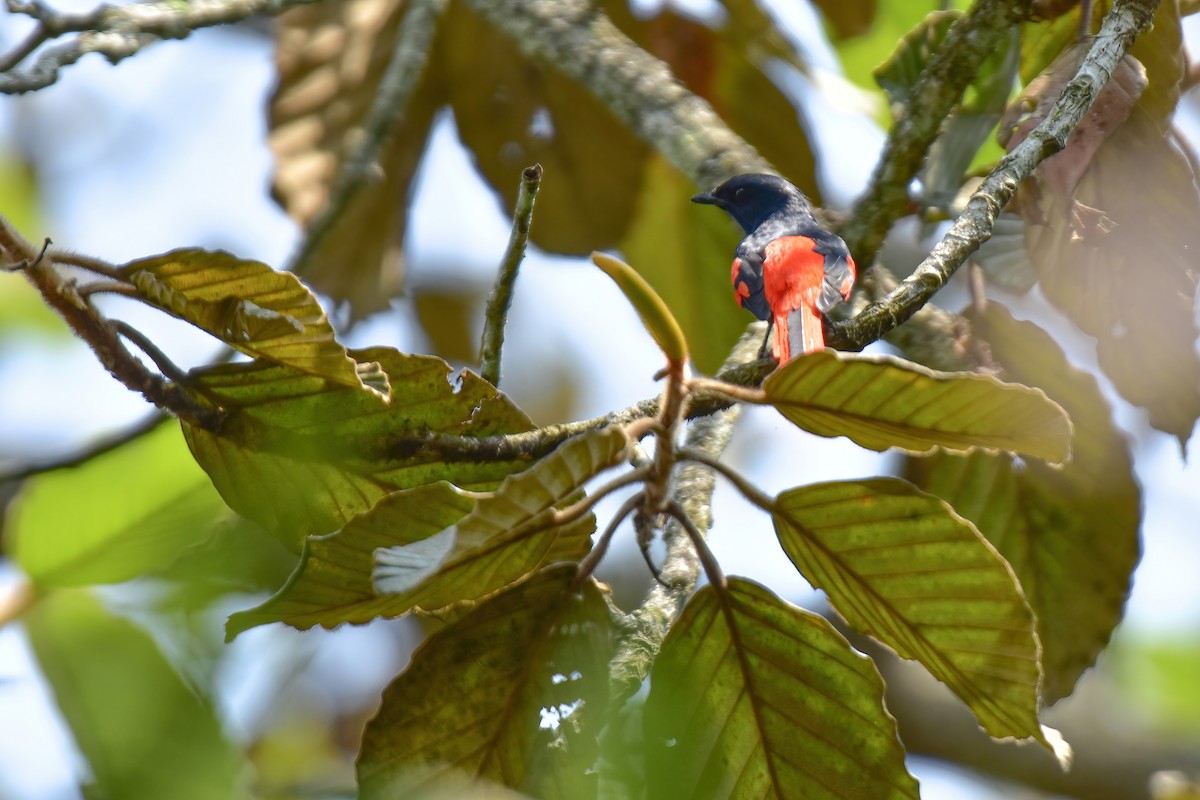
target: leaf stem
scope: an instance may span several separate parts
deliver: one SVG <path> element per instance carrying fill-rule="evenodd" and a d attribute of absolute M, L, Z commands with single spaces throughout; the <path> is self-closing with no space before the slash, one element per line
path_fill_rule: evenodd
<path fill-rule="evenodd" d="M 523 169 L 514 211 L 512 228 L 493 291 L 487 303 L 481 347 L 481 376 L 491 384 L 498 387 L 500 380 L 501 357 L 508 314 L 519 269 L 527 246 L 535 200 L 540 187 L 543 172 L 540 163 Z"/>
<path fill-rule="evenodd" d="M 745 477 L 722 462 L 701 450 L 693 448 L 681 448 L 678 454 L 681 460 L 692 461 L 702 464 L 718 472 L 732 484 L 752 503 L 768 513 L 773 513 L 775 508 L 775 500 L 749 482 Z"/>

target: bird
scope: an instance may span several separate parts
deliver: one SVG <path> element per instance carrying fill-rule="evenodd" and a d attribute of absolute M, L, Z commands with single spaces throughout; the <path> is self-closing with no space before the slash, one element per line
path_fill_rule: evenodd
<path fill-rule="evenodd" d="M 772 353 L 782 367 L 794 357 L 825 348 L 822 316 L 843 300 L 848 300 L 856 275 L 855 264 L 843 239 L 822 227 L 813 215 L 811 202 L 797 187 L 775 174 L 747 173 L 733 176 L 710 191 L 692 196 L 695 203 L 714 205 L 726 211 L 747 234 L 737 247 L 731 274 L 737 304 L 769 323 L 768 335 Z"/>

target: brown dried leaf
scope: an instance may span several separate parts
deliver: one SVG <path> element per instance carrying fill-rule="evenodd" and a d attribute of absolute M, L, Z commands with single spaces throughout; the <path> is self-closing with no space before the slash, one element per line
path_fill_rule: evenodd
<path fill-rule="evenodd" d="M 1101 145 L 1128 117 L 1147 85 L 1146 69 L 1136 60 L 1126 55 L 1088 112 L 1072 132 L 1064 149 L 1043 162 L 1038 169 L 1038 184 L 1041 191 L 1050 190 L 1061 196 L 1070 196 Z M 1081 42 L 1068 49 L 1028 85 L 1018 100 L 1010 106 L 1001 121 L 998 136 L 1000 143 L 1010 151 L 1016 147 L 1043 121 L 1059 98 L 1065 85 L 1074 78 L 1090 46 L 1090 42 Z"/>
<path fill-rule="evenodd" d="M 1193 314 L 1196 279 L 1194 254 L 1200 251 L 1200 199 L 1190 162 L 1161 132 L 1151 116 L 1138 108 L 1098 151 L 1086 173 L 1081 177 L 1073 199 L 1043 191 L 1039 204 L 1023 204 L 1028 252 L 1038 272 L 1043 293 L 1085 332 L 1097 338 L 1100 365 L 1126 400 L 1149 409 L 1151 424 L 1186 441 L 1200 412 L 1200 365 L 1194 347 L 1198 334 Z"/>
<path fill-rule="evenodd" d="M 270 108 L 270 143 L 278 162 L 272 192 L 297 223 L 308 225 L 325 204 L 342 159 L 356 141 L 394 47 L 403 15 L 400 0 L 350 0 L 342 3 L 312 5 L 296 8 L 281 16 L 277 61 L 279 80 Z M 406 222 L 405 200 L 439 102 L 437 88 L 427 74 L 410 102 L 408 111 L 380 158 L 380 175 L 360 189 L 307 264 L 303 278 L 319 291 L 348 304 L 356 317 L 386 308 L 388 299 L 400 291 L 403 274 L 401 246 Z"/>
<path fill-rule="evenodd" d="M 452 4 L 442 22 L 443 30 L 431 67 L 444 79 L 461 141 L 473 152 L 476 167 L 510 209 L 515 205 L 520 169 L 536 162 L 543 165 L 545 176 L 539 194 L 531 240 L 544 249 L 560 253 L 581 254 L 614 246 L 632 219 L 643 167 L 650 150 L 599 101 L 572 79 L 527 59 L 509 38 L 459 4 Z"/>

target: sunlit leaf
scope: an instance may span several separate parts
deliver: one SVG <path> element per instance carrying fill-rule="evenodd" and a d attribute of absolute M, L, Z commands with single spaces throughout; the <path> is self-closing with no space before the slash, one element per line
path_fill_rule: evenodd
<path fill-rule="evenodd" d="M 1070 693 L 1079 675 L 1095 661 L 1122 615 L 1139 553 L 1140 490 L 1133 474 L 1127 443 L 1113 426 L 1110 411 L 1092 376 L 1071 367 L 1053 340 L 1032 323 L 1015 321 L 1003 307 L 991 302 L 984 313 L 967 312 L 975 334 L 988 343 L 993 357 L 1009 377 L 1044 389 L 1069 411 L 1077 433 L 1074 457 L 1061 470 L 1034 461 L 1021 463 L 1006 455 L 973 454 L 966 458 L 943 455 L 908 461 L 904 473 L 921 487 L 951 504 L 956 512 L 971 520 L 1011 564 L 1035 613 L 1043 649 L 1043 700 L 1050 704 Z"/>
<path fill-rule="evenodd" d="M 891 103 L 902 108 L 906 106 L 912 89 L 921 77 L 931 58 L 955 21 L 963 16 L 962 12 L 951 9 L 930 12 L 924 19 L 900 38 L 890 56 L 872 71 L 875 80 L 887 94 Z"/>
<path fill-rule="evenodd" d="M 167 568 L 185 552 L 209 539 L 214 524 L 229 512 L 209 480 L 190 456 L 175 425 L 165 425 L 144 436 L 73 469 L 58 470 L 37 476 L 22 491 L 6 524 L 5 539 L 8 554 L 38 587 L 67 586 L 120 582 Z"/>
<path fill-rule="evenodd" d="M 646 709 L 646 760 L 651 796 L 701 798 L 758 797 L 791 798 L 918 798 L 917 782 L 907 772 L 894 721 L 883 707 L 883 683 L 871 660 L 856 653 L 825 619 L 787 604 L 757 584 L 734 578 L 724 587 L 706 586 L 689 601 L 682 616 L 672 627 L 655 662 Z"/>
<path fill-rule="evenodd" d="M 356 362 L 348 356 L 316 298 L 294 275 L 273 270 L 260 262 L 239 259 L 227 252 L 194 250 L 178 250 L 159 256 L 130 262 L 123 268 L 130 281 L 138 287 L 143 301 L 189 322 L 244 353 L 290 367 L 340 385 L 364 388 Z"/>
<path fill-rule="evenodd" d="M 587 773 L 596 758 L 597 717 L 607 707 L 608 665 L 615 636 L 606 605 L 594 582 L 585 584 L 580 595 L 571 591 L 575 568 L 564 566 L 548 570 L 485 603 L 431 637 L 415 654 L 411 664 L 384 692 L 380 713 L 367 725 L 357 766 L 361 798 L 452 796 L 478 782 L 493 782 L 529 791 L 535 796 L 585 796 L 543 793 L 551 787 L 595 785 Z"/>
<path fill-rule="evenodd" d="M 1040 671 L 1033 617 L 1010 567 L 978 531 L 937 498 L 895 478 L 817 484 L 784 492 L 776 500 L 773 516 L 780 543 L 800 572 L 815 586 L 825 590 L 832 605 L 853 627 L 882 641 L 904 658 L 916 659 L 966 703 L 990 736 L 1044 740 L 1038 721 Z"/>
<path fill-rule="evenodd" d="M 894 448 L 922 454 L 938 447 L 954 452 L 975 449 L 1008 450 L 1057 462 L 1067 459 L 1071 438 L 1070 422 L 1062 409 L 1039 390 L 977 374 L 937 372 L 915 364 L 890 357 L 856 355 L 827 350 L 796 358 L 762 383 L 768 399 L 789 421 L 806 430 L 827 437 L 846 436 L 863 447 L 879 451 Z"/>
<path fill-rule="evenodd" d="M 274 193 L 291 217 L 306 226 L 327 202 L 334 177 L 345 156 L 360 138 L 363 124 L 393 52 L 406 5 L 396 0 L 350 0 L 296 7 L 281 15 L 276 58 L 278 82 L 270 106 L 270 144 L 276 158 Z M 304 279 L 320 292 L 347 303 L 357 317 L 388 308 L 388 300 L 401 290 L 403 274 L 402 243 L 407 223 L 407 197 L 439 103 L 437 82 L 427 69 L 381 156 L 377 176 L 359 188 L 304 267 Z"/>
<path fill-rule="evenodd" d="M 566 527 L 556 520 L 556 509 L 572 499 L 589 479 L 623 461 L 629 444 L 623 429 L 611 427 L 573 437 L 525 472 L 507 477 L 495 492 L 477 501 L 471 514 L 426 539 L 378 550 L 373 580 L 377 592 L 405 597 L 410 604 L 433 611 L 463 600 L 479 598 L 529 574 L 537 567 L 560 537 L 579 533 L 578 528 Z M 586 541 L 579 554 L 587 551 Z"/>
<path fill-rule="evenodd" d="M 175 672 L 146 632 L 106 611 L 95 598 L 80 591 L 59 591 L 42 597 L 24 619 L 34 654 L 91 772 L 90 796 L 118 798 L 177 798 L 184 800 L 249 797 L 243 774 L 245 767 L 237 750 L 224 738 L 213 706 Z"/>
<path fill-rule="evenodd" d="M 547 516 L 542 510 L 574 492 L 588 476 L 613 463 L 624 447 L 624 435 L 611 430 L 573 439 L 522 475 L 509 477 L 492 499 L 475 501 L 446 483 L 436 483 L 390 494 L 369 510 L 351 520 L 338 534 L 308 539 L 295 573 L 284 587 L 261 606 L 232 615 L 225 629 L 229 639 L 250 627 L 280 621 L 304 630 L 317 624 L 329 628 L 345 623 L 363 624 L 377 617 L 398 617 L 418 606 L 428 609 L 488 594 L 525 575 L 540 564 L 580 559 L 588 550 L 595 519 L 590 515 L 565 526 L 538 529 Z M 421 544 L 448 530 L 455 531 L 451 543 L 461 549 L 443 565 L 435 583 L 402 593 L 377 594 L 371 579 L 377 549 L 409 547 L 409 557 L 422 555 Z M 510 504 L 515 496 L 538 508 L 520 508 Z"/>
<path fill-rule="evenodd" d="M 518 458 L 491 460 L 451 460 L 423 448 L 423 439 L 433 432 L 473 437 L 527 430 L 529 421 L 504 395 L 472 373 L 463 373 L 456 387 L 449 380 L 450 366 L 435 357 L 403 355 L 385 347 L 354 352 L 360 363 L 378 363 L 390 379 L 394 391 L 390 402 L 374 394 L 333 385 L 291 369 L 261 363 L 221 365 L 193 372 L 193 386 L 229 412 L 223 428 L 215 433 L 185 424 L 184 428 L 191 451 L 231 507 L 265 527 L 298 552 L 306 536 L 333 532 L 391 491 L 446 480 L 468 489 L 491 489 L 505 476 L 525 466 Z"/>

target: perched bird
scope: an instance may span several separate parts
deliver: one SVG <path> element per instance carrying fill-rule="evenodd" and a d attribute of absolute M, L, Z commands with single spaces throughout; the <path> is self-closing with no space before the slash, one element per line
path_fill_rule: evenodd
<path fill-rule="evenodd" d="M 856 275 L 855 266 L 843 239 L 819 226 L 807 197 L 787 180 L 768 174 L 740 174 L 724 182 L 710 192 L 694 195 L 693 202 L 718 206 L 732 216 L 748 234 L 738 246 L 731 270 L 736 301 L 759 319 L 768 321 L 773 329 L 772 353 L 782 366 L 795 356 L 824 348 L 824 334 L 821 315 L 849 297 Z"/>

